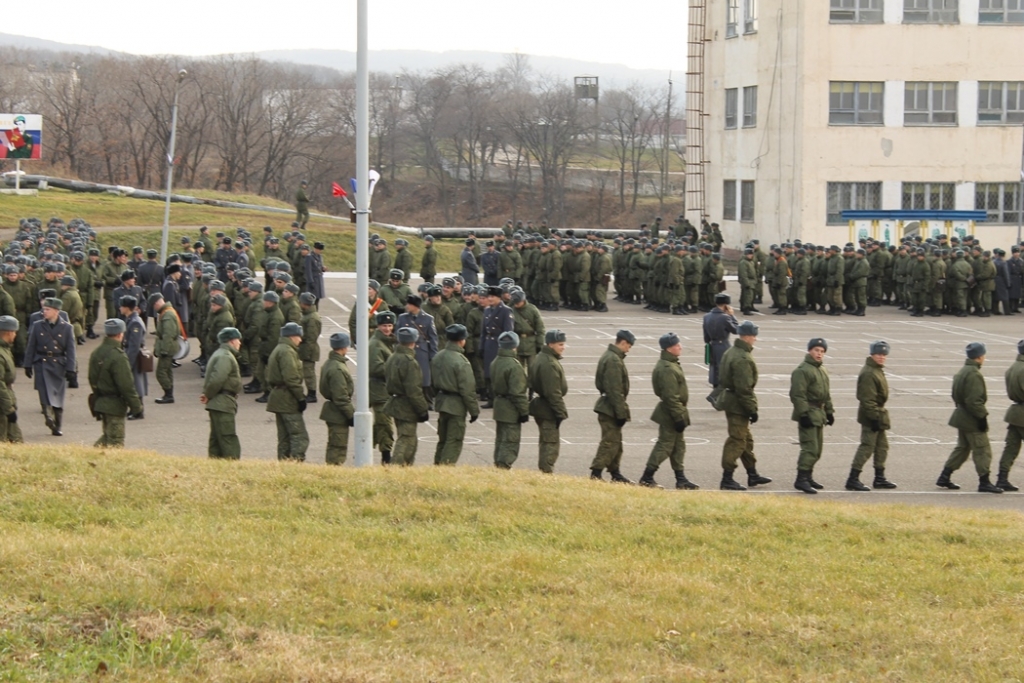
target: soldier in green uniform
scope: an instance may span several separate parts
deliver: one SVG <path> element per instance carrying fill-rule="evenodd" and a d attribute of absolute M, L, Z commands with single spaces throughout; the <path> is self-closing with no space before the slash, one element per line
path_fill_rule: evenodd
<path fill-rule="evenodd" d="M 990 483 L 991 448 L 988 436 L 987 390 L 981 370 L 986 356 L 986 346 L 979 342 L 971 342 L 965 349 L 967 359 L 953 379 L 952 398 L 956 407 L 947 424 L 959 430 L 957 444 L 951 453 L 935 485 L 957 491 L 961 487 L 951 481 L 951 475 L 964 464 L 969 456 L 973 458 L 979 478 L 978 493 L 1002 493 L 1003 489 Z"/>
<path fill-rule="evenodd" d="M 295 221 L 298 225 L 296 227 L 300 230 L 304 229 L 309 219 L 309 199 L 306 193 L 306 189 L 308 185 L 307 181 L 302 180 L 299 188 L 296 193 L 296 217 Z"/>
<path fill-rule="evenodd" d="M 319 418 L 327 423 L 328 435 L 325 458 L 327 465 L 342 465 L 346 462 L 349 428 L 354 426 L 354 408 L 352 400 L 355 388 L 352 377 L 347 367 L 347 353 L 350 346 L 350 336 L 343 331 L 332 334 L 329 340 L 331 351 L 321 369 L 319 387 L 319 391 L 325 400 Z"/>
<path fill-rule="evenodd" d="M 915 254 L 915 260 L 909 268 L 909 280 L 913 301 L 913 310 L 912 317 L 923 317 L 931 297 L 934 284 L 932 279 L 933 271 L 930 264 L 926 260 L 925 248 L 917 248 Z"/>
<path fill-rule="evenodd" d="M 423 374 L 415 355 L 415 347 L 419 337 L 418 329 L 405 327 L 397 330 L 397 345 L 385 364 L 386 387 L 389 397 L 383 409 L 385 413 L 394 419 L 397 433 L 391 459 L 396 465 L 409 466 L 414 464 L 418 444 L 417 431 L 417 424 L 429 420 L 428 403 L 423 391 Z"/>
<path fill-rule="evenodd" d="M 498 336 L 499 351 L 497 356 L 491 365 L 490 372 L 494 394 L 494 404 L 493 417 L 496 429 L 494 452 L 493 454 L 495 466 L 502 469 L 510 469 L 518 457 L 521 438 L 521 426 L 529 420 L 528 378 L 524 367 L 517 358 L 517 348 L 520 342 L 519 336 L 515 332 L 507 331 Z"/>
<path fill-rule="evenodd" d="M 76 342 L 80 345 L 85 344 L 84 331 L 86 320 L 85 308 L 80 296 L 75 278 L 69 274 L 60 278 L 61 293 L 60 297 L 63 303 L 63 310 L 67 313 L 69 321 L 73 327 Z"/>
<path fill-rule="evenodd" d="M 998 479 L 996 485 L 1005 491 L 1019 491 L 1018 487 L 1012 484 L 1008 479 L 1009 473 L 1020 451 L 1024 436 L 1024 340 L 1020 340 L 1017 346 L 1018 354 L 1016 360 L 1007 370 L 1005 374 L 1006 391 L 1011 403 L 1006 412 L 1004 418 L 1007 423 L 1007 431 L 1004 448 L 1000 461 Z"/>
<path fill-rule="evenodd" d="M 370 406 L 373 413 L 373 446 L 380 448 L 382 465 L 390 464 L 392 451 L 394 444 L 394 426 L 391 418 L 384 409 L 389 396 L 386 386 L 386 363 L 393 353 L 395 338 L 393 331 L 396 318 L 393 312 L 385 310 L 377 313 L 375 317 L 376 328 L 368 342 L 367 362 L 369 377 L 369 396 Z"/>
<path fill-rule="evenodd" d="M 741 311 L 745 316 L 758 311 L 754 307 L 754 301 L 759 281 L 754 250 L 748 246 L 744 251 L 744 257 L 739 261 L 738 274 L 738 279 L 741 289 Z"/>
<path fill-rule="evenodd" d="M 427 285 L 426 300 L 423 304 L 422 311 L 427 313 L 434 318 L 436 332 L 439 339 L 444 335 L 447 328 L 456 322 L 450 308 L 442 302 L 442 287 L 435 285 Z"/>
<path fill-rule="evenodd" d="M 412 269 L 413 261 L 411 253 L 408 249 L 408 242 L 404 239 L 400 238 L 395 240 L 396 252 L 393 267 L 403 272 L 403 282 L 408 283 Z"/>
<path fill-rule="evenodd" d="M 544 345 L 543 343 L 545 328 L 541 314 L 534 305 L 527 302 L 525 292 L 515 288 L 510 295 L 510 300 L 513 316 L 514 330 L 517 334 L 519 361 L 527 372 L 531 361 L 540 352 Z"/>
<path fill-rule="evenodd" d="M 617 332 L 614 342 L 609 345 L 599 360 L 595 376 L 595 385 L 600 395 L 594 406 L 601 432 L 601 439 L 591 465 L 591 478 L 601 480 L 603 471 L 607 469 L 613 482 L 632 484 L 633 482 L 620 473 L 623 445 L 622 429 L 631 418 L 630 408 L 627 402 L 629 391 L 629 378 L 624 359 L 635 343 L 636 337 L 631 331 L 623 329 Z"/>
<path fill-rule="evenodd" d="M 174 356 L 179 350 L 178 340 L 181 335 L 181 326 L 176 312 L 171 304 L 166 302 L 161 293 L 153 293 L 149 299 L 149 309 L 155 320 L 155 330 L 157 339 L 153 349 L 157 359 L 155 376 L 165 394 L 154 402 L 160 404 L 174 403 L 174 392 L 173 371 Z"/>
<path fill-rule="evenodd" d="M 322 322 L 316 307 L 317 300 L 315 295 L 309 292 L 304 292 L 299 297 L 299 303 L 302 314 L 300 322 L 302 330 L 302 341 L 298 349 L 299 358 L 302 363 L 302 370 L 307 394 L 306 399 L 307 403 L 317 403 L 317 389 L 316 364 L 320 359 L 320 352 L 319 339 L 322 329 Z"/>
<path fill-rule="evenodd" d="M 421 258 L 420 277 L 426 282 L 433 283 L 437 273 L 437 253 L 434 247 L 434 239 L 431 235 L 424 236 L 424 251 Z"/>
<path fill-rule="evenodd" d="M 265 373 L 266 382 L 270 392 L 266 405 L 267 412 L 274 413 L 277 430 L 277 455 L 279 460 L 291 460 L 304 461 L 309 440 L 303 417 L 307 405 L 303 388 L 302 371 L 297 349 L 302 339 L 302 328 L 298 323 L 288 322 L 281 327 L 277 344 L 268 356 Z"/>
<path fill-rule="evenodd" d="M 402 271 L 393 268 L 388 274 L 388 283 L 381 288 L 378 294 L 384 301 L 391 311 L 398 315 L 405 312 L 405 304 L 410 292 L 409 286 L 401 281 Z"/>
<path fill-rule="evenodd" d="M 17 367 L 14 360 L 12 351 L 20 325 L 16 318 L 8 315 L 0 316 L 0 442 L 19 443 L 23 442 L 23 438 L 20 428 L 17 423 L 17 398 L 13 389 Z"/>
<path fill-rule="evenodd" d="M 3 288 L 13 299 L 15 306 L 15 312 L 14 317 L 19 321 L 19 329 L 12 350 L 15 361 L 20 365 L 24 354 L 29 315 L 39 306 L 31 287 L 22 277 L 19 266 L 9 263 L 4 270 L 4 276 Z"/>
<path fill-rule="evenodd" d="M 538 458 L 540 471 L 552 474 L 559 455 L 560 440 L 559 425 L 569 416 L 563 399 L 568 391 L 566 377 L 560 362 L 566 343 L 566 334 L 560 330 L 555 329 L 546 331 L 545 338 L 546 345 L 529 368 L 529 385 L 535 395 L 530 404 L 530 413 L 536 420 L 539 430 Z"/>
<path fill-rule="evenodd" d="M 219 347 L 218 336 L 222 329 L 235 326 L 235 319 L 229 307 L 229 303 L 225 294 L 218 292 L 209 298 L 209 312 L 204 321 L 204 334 L 206 341 L 205 346 L 210 356 Z"/>
<path fill-rule="evenodd" d="M 389 306 L 377 295 L 381 285 L 374 280 L 370 280 L 368 286 L 368 338 L 372 336 L 377 324 L 376 320 L 378 312 L 389 311 Z M 350 314 L 348 323 L 350 340 L 355 340 L 357 337 L 356 323 L 357 307 L 353 305 Z"/>
<path fill-rule="evenodd" d="M 864 466 L 869 459 L 874 459 L 875 475 L 872 488 L 879 489 L 893 489 L 898 486 L 885 478 L 885 469 L 889 446 L 886 432 L 892 427 L 886 405 L 889 393 L 884 367 L 891 348 L 886 341 L 874 341 L 869 346 L 869 355 L 858 376 L 856 394 L 859 405 L 857 419 L 861 427 L 860 445 L 857 449 L 845 488 L 851 491 L 870 491 L 859 479 Z"/>
<path fill-rule="evenodd" d="M 93 398 L 90 403 L 94 416 L 102 421 L 103 433 L 93 446 L 119 448 L 124 447 L 126 412 L 136 419 L 142 415 L 142 404 L 135 387 L 132 372 L 126 355 L 122 347 L 122 341 L 126 326 L 123 320 L 114 318 L 104 321 L 105 336 L 99 347 L 91 354 L 89 364 L 89 380 Z"/>
<path fill-rule="evenodd" d="M 841 316 L 843 308 L 843 287 L 845 280 L 845 260 L 840 256 L 838 246 L 830 245 L 827 258 L 825 281 L 825 301 L 829 306 L 828 314 L 834 316 Z M 818 313 L 825 313 L 824 306 Z"/>
<path fill-rule="evenodd" d="M 722 460 L 723 475 L 720 488 L 724 490 L 747 490 L 735 480 L 733 474 L 738 461 L 742 461 L 748 473 L 748 487 L 771 483 L 772 479 L 762 476 L 757 472 L 753 438 L 749 426 L 758 422 L 758 405 L 755 389 L 758 378 L 758 369 L 751 355 L 758 333 L 758 327 L 748 320 L 737 327 L 737 336 L 732 347 L 723 355 L 719 372 L 719 385 L 722 390 L 717 400 L 716 408 L 724 412 L 727 418 L 728 436 L 723 447 Z"/>
<path fill-rule="evenodd" d="M 211 356 L 206 368 L 203 389 L 200 400 L 208 413 L 210 421 L 210 434 L 208 444 L 208 456 L 212 458 L 240 459 L 241 449 L 235 422 L 238 407 L 237 396 L 243 389 L 237 356 L 242 345 L 242 336 L 237 328 L 228 326 L 221 329 L 218 333 L 216 339 L 220 346 Z"/>
<path fill-rule="evenodd" d="M 256 372 L 256 378 L 263 393 L 255 402 L 262 403 L 267 403 L 270 395 L 270 386 L 266 376 L 266 369 L 270 354 L 276 346 L 281 328 L 285 323 L 284 315 L 279 305 L 280 297 L 276 292 L 268 291 L 263 294 L 263 315 L 259 332 L 260 344 L 258 348 L 259 360 Z"/>
<path fill-rule="evenodd" d="M 438 413 L 438 442 L 435 450 L 434 465 L 455 465 L 460 457 L 466 429 L 466 416 L 471 424 L 478 419 L 480 408 L 475 389 L 475 381 L 471 365 L 464 352 L 467 336 L 467 328 L 460 324 L 453 324 L 445 329 L 446 346 L 430 360 L 431 380 L 435 395 L 435 408 Z"/>
<path fill-rule="evenodd" d="M 486 295 L 487 287 L 483 285 L 477 286 L 466 284 L 461 291 L 464 298 L 463 306 L 456 321 L 466 326 L 468 335 L 464 353 L 469 358 L 474 374 L 477 393 L 481 400 L 487 400 L 486 381 L 480 343 L 480 338 L 483 327 L 483 307 L 480 303 L 478 291 Z"/>
<path fill-rule="evenodd" d="M 947 302 L 952 312 L 958 317 L 967 317 L 969 313 L 968 298 L 969 280 L 973 275 L 971 265 L 966 261 L 962 250 L 957 250 L 954 254 L 955 259 L 947 270 L 947 279 L 951 284 L 952 300 Z"/>
<path fill-rule="evenodd" d="M 834 424 L 834 409 L 831 401 L 829 376 L 823 365 L 823 359 L 827 349 L 827 341 L 821 338 L 813 338 L 808 343 L 808 351 L 803 362 L 791 373 L 790 399 L 793 405 L 791 419 L 799 424 L 798 433 L 800 447 L 795 488 L 805 493 L 814 494 L 823 487 L 813 480 L 813 468 L 822 455 L 823 441 L 823 426 Z"/>

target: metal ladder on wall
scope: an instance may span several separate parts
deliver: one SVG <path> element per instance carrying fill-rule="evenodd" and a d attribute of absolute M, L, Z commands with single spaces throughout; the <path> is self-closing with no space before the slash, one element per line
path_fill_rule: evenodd
<path fill-rule="evenodd" d="M 706 167 L 708 163 L 704 139 L 705 120 L 707 116 L 705 112 L 705 50 L 707 41 L 706 30 L 707 0 L 689 0 L 687 81 L 686 120 L 687 133 L 685 191 L 685 212 L 697 212 L 701 219 L 708 217 L 706 205 Z"/>

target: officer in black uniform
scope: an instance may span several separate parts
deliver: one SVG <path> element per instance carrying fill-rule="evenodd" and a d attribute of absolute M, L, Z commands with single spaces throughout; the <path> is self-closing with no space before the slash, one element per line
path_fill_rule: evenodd
<path fill-rule="evenodd" d="M 481 328 L 480 343 L 478 349 L 478 353 L 483 360 L 486 389 L 486 402 L 481 408 L 493 408 L 493 398 L 491 389 L 490 370 L 491 364 L 498 355 L 499 348 L 498 339 L 503 332 L 514 331 L 514 315 L 512 309 L 504 304 L 502 298 L 504 291 L 499 287 L 488 287 Z"/>
<path fill-rule="evenodd" d="M 730 335 L 736 334 L 738 323 L 734 316 L 730 295 L 723 293 L 718 293 L 714 298 L 715 307 L 703 317 L 703 333 L 706 346 L 705 361 L 709 367 L 709 382 L 713 388 L 712 392 L 707 396 L 707 400 L 714 405 L 720 391 L 719 384 L 719 373 L 722 357 L 730 347 Z"/>

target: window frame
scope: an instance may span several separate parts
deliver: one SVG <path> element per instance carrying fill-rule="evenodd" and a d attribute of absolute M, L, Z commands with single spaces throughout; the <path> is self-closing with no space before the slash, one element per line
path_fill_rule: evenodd
<path fill-rule="evenodd" d="M 979 11 L 979 25 L 1024 25 L 1024 0 L 980 0 Z M 1003 8 L 992 8 L 993 3 L 1001 3 Z M 997 15 L 999 20 L 990 20 Z"/>
<path fill-rule="evenodd" d="M 949 182 L 901 182 L 901 210 L 955 210 L 955 183 Z M 933 199 L 937 194 L 939 206 L 933 206 Z M 912 196 L 908 203 L 908 190 Z M 914 200 L 918 197 L 922 198 L 920 202 Z"/>
<path fill-rule="evenodd" d="M 738 213 L 737 209 L 738 199 L 738 191 L 737 180 L 723 180 L 723 220 L 737 220 Z"/>
<path fill-rule="evenodd" d="M 826 225 L 847 225 L 848 222 L 842 219 L 842 212 L 846 210 L 881 210 L 882 192 L 882 181 L 829 181 L 826 185 Z M 832 211 L 832 199 L 834 190 L 838 192 L 845 190 L 845 197 L 840 196 L 837 211 Z M 842 202 L 844 198 L 849 202 Z"/>
<path fill-rule="evenodd" d="M 758 4 L 759 0 L 743 0 L 743 34 L 746 35 L 757 33 L 758 27 Z"/>
<path fill-rule="evenodd" d="M 740 0 L 726 0 L 726 39 L 738 37 L 739 33 L 740 5 Z"/>
<path fill-rule="evenodd" d="M 884 24 L 884 0 L 830 0 L 830 23 L 835 24 Z M 837 18 L 836 12 L 851 14 L 851 19 Z M 852 3 L 854 7 L 846 8 L 842 7 L 842 3 Z"/>
<path fill-rule="evenodd" d="M 907 127 L 928 126 L 959 126 L 958 107 L 958 97 L 959 83 L 955 82 L 918 81 L 906 83 L 904 93 L 904 120 L 903 125 Z M 944 103 L 948 107 L 950 89 L 952 94 L 952 110 L 946 109 L 937 110 L 935 106 L 936 86 L 941 86 Z M 912 109 L 908 106 L 907 99 L 912 93 L 915 98 L 923 95 L 926 101 L 924 109 Z M 922 120 L 908 120 L 912 116 L 919 117 L 924 116 Z M 948 120 L 935 120 L 943 118 Z"/>
<path fill-rule="evenodd" d="M 977 122 L 978 126 L 1021 125 L 1024 121 L 1024 81 L 979 81 L 979 96 L 977 115 Z M 999 109 L 990 107 L 982 108 L 982 98 L 987 97 L 989 106 L 992 104 L 993 86 L 999 86 Z M 1010 105 L 1011 95 L 1015 100 L 1015 107 L 1011 110 Z M 997 111 L 999 120 L 993 119 Z"/>
<path fill-rule="evenodd" d="M 741 180 L 740 185 L 739 214 L 740 222 L 752 223 L 755 219 L 756 199 L 756 192 L 755 181 L 751 180 Z M 748 188 L 749 190 L 749 202 L 748 199 Z"/>
<path fill-rule="evenodd" d="M 1020 207 L 1018 194 L 1020 190 L 1020 184 L 1018 180 L 1013 182 L 975 183 L 975 210 L 985 210 L 987 215 L 985 223 L 1000 225 L 1018 225 Z M 990 208 L 988 200 L 989 193 L 995 191 L 996 206 Z M 1007 204 L 1008 194 L 1011 204 Z M 985 198 L 981 198 L 984 192 Z"/>
<path fill-rule="evenodd" d="M 725 130 L 733 130 L 738 128 L 739 110 L 739 88 L 725 88 Z M 732 122 L 730 126 L 730 103 L 731 105 L 731 116 Z"/>
<path fill-rule="evenodd" d="M 960 23 L 959 10 L 959 0 L 903 0 L 903 24 L 943 24 L 948 25 Z M 949 3 L 953 5 L 952 9 L 948 8 Z"/>
<path fill-rule="evenodd" d="M 757 128 L 757 85 L 752 86 L 746 86 L 742 88 L 743 108 L 742 122 L 741 124 L 743 128 Z"/>
<path fill-rule="evenodd" d="M 829 81 L 829 115 L 828 126 L 884 126 L 885 95 L 885 81 Z M 871 109 L 861 109 L 860 104 L 862 96 L 861 90 L 863 86 L 871 86 L 872 90 L 867 93 L 869 98 L 877 96 L 872 89 L 877 86 L 878 90 L 877 94 L 878 106 L 877 110 Z M 836 86 L 842 87 L 847 85 L 853 87 L 850 93 L 842 92 L 838 93 L 841 105 L 843 96 L 851 98 L 852 107 L 845 107 L 833 108 L 833 102 L 834 90 Z M 840 116 L 844 117 L 848 115 L 850 120 L 837 120 Z M 870 113 L 873 120 L 862 121 Z"/>

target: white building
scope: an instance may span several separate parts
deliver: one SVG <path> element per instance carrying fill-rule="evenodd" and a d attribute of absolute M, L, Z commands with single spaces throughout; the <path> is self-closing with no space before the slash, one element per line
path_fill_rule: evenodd
<path fill-rule="evenodd" d="M 688 171 L 692 172 L 698 152 L 694 117 L 703 122 L 703 213 L 721 224 L 727 246 L 736 248 L 755 236 L 766 244 L 799 237 L 815 243 L 842 244 L 851 239 L 851 229 L 840 213 L 846 209 L 883 209 L 986 210 L 989 218 L 974 230 L 985 246 L 1008 246 L 1016 238 L 1024 111 L 1024 0 L 691 0 L 691 72 L 703 13 L 703 101 L 693 95 L 701 80 L 691 74 L 688 86 Z M 699 220 L 700 178 L 688 178 L 687 208 L 692 222 Z M 694 107 L 702 108 L 703 117 L 695 117 Z"/>

